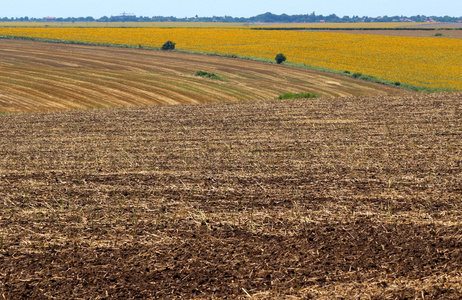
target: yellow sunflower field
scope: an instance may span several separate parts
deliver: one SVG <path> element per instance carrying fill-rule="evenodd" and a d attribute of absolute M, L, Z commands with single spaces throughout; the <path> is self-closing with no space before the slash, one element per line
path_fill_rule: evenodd
<path fill-rule="evenodd" d="M 462 90 L 462 40 L 436 37 L 409 37 L 310 31 L 280 30 L 256 30 L 244 27 L 235 27 L 231 28 L 219 27 L 209 28 L 205 27 L 187 28 L 180 28 L 0 28 L 0 35 L 85 42 L 90 43 L 126 45 L 149 47 L 161 47 L 168 39 L 176 43 L 176 49 L 181 50 L 226 54 L 269 59 L 274 59 L 276 54 L 283 53 L 287 58 L 287 62 L 342 71 L 357 72 L 388 80 L 420 86 L 452 90 Z"/>

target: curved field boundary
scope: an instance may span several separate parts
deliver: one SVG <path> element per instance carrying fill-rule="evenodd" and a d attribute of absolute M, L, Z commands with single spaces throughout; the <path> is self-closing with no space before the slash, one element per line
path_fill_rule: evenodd
<path fill-rule="evenodd" d="M 134 48 L 146 47 L 159 48 L 167 39 L 177 43 L 177 49 L 196 52 L 265 59 L 272 62 L 277 53 L 284 53 L 288 58 L 288 62 L 305 66 L 310 69 L 322 68 L 342 72 L 359 73 L 406 85 L 440 91 L 462 90 L 460 58 L 459 54 L 462 48 L 462 41 L 455 39 L 413 38 L 408 37 L 347 34 L 343 33 L 294 30 L 289 31 L 283 30 L 217 29 L 179 28 L 13 28 L 0 28 L 0 35 L 12 38 L 37 39 L 62 43 L 84 43 L 92 45 L 111 45 L 119 47 L 123 45 Z"/>
<path fill-rule="evenodd" d="M 261 100 L 274 98 L 285 92 L 310 92 L 326 97 L 369 95 L 400 94 L 406 92 L 399 89 L 336 75 L 287 66 L 231 58 L 175 52 L 153 51 L 141 49 L 125 49 L 11 40 L 0 40 L 0 112 L 43 111 L 142 106 L 188 103 L 199 103 L 247 100 Z M 220 81 L 193 76 L 197 69 L 219 74 L 226 81 Z"/>

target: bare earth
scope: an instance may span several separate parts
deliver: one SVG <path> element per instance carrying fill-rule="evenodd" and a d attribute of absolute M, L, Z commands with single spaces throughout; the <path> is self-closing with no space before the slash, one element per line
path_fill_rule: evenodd
<path fill-rule="evenodd" d="M 310 92 L 326 97 L 367 95 L 404 94 L 402 90 L 345 77 L 281 65 L 237 59 L 203 55 L 138 49 L 120 49 L 114 48 L 56 44 L 26 41 L 0 40 L 0 112 L 48 111 L 116 107 L 150 106 L 154 105 L 272 99 L 286 92 Z M 197 70 L 215 73 L 227 80 L 221 81 L 194 76 Z"/>
<path fill-rule="evenodd" d="M 462 93 L 444 94 L 306 99 L 290 101 L 251 101 L 194 105 L 182 105 L 66 112 L 0 115 L 0 299 L 400 299 L 462 299 Z M 113 71 L 107 64 L 101 64 L 98 79 Z M 92 66 L 96 64 L 94 57 L 88 57 Z"/>

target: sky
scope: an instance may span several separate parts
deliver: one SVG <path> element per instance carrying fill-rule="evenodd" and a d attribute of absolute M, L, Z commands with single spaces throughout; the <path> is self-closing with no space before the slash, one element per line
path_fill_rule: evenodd
<path fill-rule="evenodd" d="M 115 16 L 125 12 L 141 16 L 161 16 L 192 17 L 196 15 L 204 17 L 220 16 L 249 17 L 268 12 L 276 14 L 309 14 L 314 12 L 318 15 L 326 15 L 335 14 L 340 17 L 353 15 L 374 17 L 383 16 L 412 16 L 417 15 L 462 17 L 462 0 L 456 0 L 356 0 L 239 0 L 109 0 L 0 0 L 5 3 L 1 5 L 0 17 L 34 17 L 38 18 L 47 17 L 85 17 L 90 16 L 96 18 L 104 16 Z"/>

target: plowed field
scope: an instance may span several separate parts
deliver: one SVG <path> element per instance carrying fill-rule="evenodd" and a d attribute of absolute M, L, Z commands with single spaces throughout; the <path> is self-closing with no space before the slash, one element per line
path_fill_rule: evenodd
<path fill-rule="evenodd" d="M 422 95 L 330 98 L 281 101 L 253 101 L 65 112 L 0 115 L 0 299 L 393 299 L 462 299 L 462 93 Z M 37 53 L 37 65 L 54 67 L 68 73 L 71 64 L 88 65 L 101 72 L 92 76 L 110 85 L 110 72 L 121 71 L 116 62 L 98 64 L 94 56 L 83 58 L 76 47 L 75 60 L 46 63 Z M 196 55 L 176 66 L 180 75 L 185 68 L 195 69 Z M 145 68 L 142 64 L 124 74 Z M 140 56 L 158 57 L 141 51 Z M 236 65 L 235 73 L 245 72 Z M 44 76 L 60 76 L 43 72 Z M 267 70 L 269 77 L 277 75 Z"/>
<path fill-rule="evenodd" d="M 274 98 L 286 92 L 309 92 L 328 97 L 333 96 L 404 94 L 402 90 L 331 74 L 322 73 L 280 65 L 230 58 L 173 52 L 154 51 L 139 49 L 124 49 L 55 44 L 24 41 L 0 40 L 0 112 L 39 111 L 160 105 L 164 104 L 197 103 L 246 100 L 261 100 Z M 197 70 L 215 73 L 226 80 L 220 81 L 194 76 Z"/>

